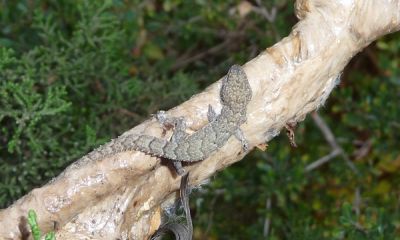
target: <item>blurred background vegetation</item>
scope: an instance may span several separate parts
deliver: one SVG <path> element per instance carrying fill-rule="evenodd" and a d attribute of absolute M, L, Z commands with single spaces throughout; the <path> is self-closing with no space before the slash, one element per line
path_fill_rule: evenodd
<path fill-rule="evenodd" d="M 136 125 L 160 109 L 169 109 L 200 91 L 223 75 L 231 65 L 244 63 L 288 34 L 297 20 L 293 13 L 293 1 L 232 1 L 135 0 L 129 1 L 1 0 L 0 8 L 0 207 L 4 208 L 33 188 L 41 186 L 59 173 L 72 162 L 92 149 Z M 285 134 L 271 141 L 266 152 L 256 150 L 242 161 L 228 168 L 211 179 L 211 183 L 195 191 L 191 196 L 191 204 L 195 227 L 195 239 L 400 239 L 400 110 L 399 106 L 400 92 L 400 34 L 396 33 L 378 40 L 353 59 L 342 75 L 340 85 L 335 89 L 324 107 L 299 124 L 296 133 L 298 148 L 291 148 Z M 333 141 L 326 140 L 332 134 Z"/>

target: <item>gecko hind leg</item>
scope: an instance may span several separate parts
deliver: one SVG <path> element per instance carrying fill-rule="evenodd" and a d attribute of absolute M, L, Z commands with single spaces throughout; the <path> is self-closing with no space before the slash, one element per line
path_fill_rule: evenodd
<path fill-rule="evenodd" d="M 178 118 L 177 122 L 176 120 L 175 128 L 173 134 L 171 138 L 171 142 L 173 142 L 177 144 L 189 135 L 189 134 L 186 133 L 186 124 L 184 120 L 184 118 Z M 182 162 L 180 161 L 172 161 L 174 167 L 178 175 L 182 176 L 185 172 L 184 168 L 183 170 Z"/>
<path fill-rule="evenodd" d="M 184 138 L 188 136 L 188 134 L 184 131 L 186 130 L 186 126 L 185 122 L 183 118 L 179 118 L 181 119 L 176 119 L 175 129 L 171 139 L 171 141 L 176 143 L 177 145 Z M 182 162 L 180 161 L 172 161 L 178 175 L 182 176 L 185 172 L 182 166 Z M 214 121 L 216 119 L 217 115 L 211 105 L 209 105 L 207 115 L 209 123 L 210 122 Z"/>
<path fill-rule="evenodd" d="M 237 128 L 234 134 L 235 137 L 241 142 L 243 151 L 246 152 L 247 152 L 249 148 L 249 144 L 245 137 L 244 136 L 244 135 L 241 129 L 239 128 Z"/>
<path fill-rule="evenodd" d="M 184 175 L 186 171 L 184 169 L 182 165 L 182 162 L 180 161 L 172 161 L 172 163 L 175 169 L 176 173 L 180 176 Z"/>
<path fill-rule="evenodd" d="M 157 120 L 163 125 L 163 127 L 169 128 L 174 125 L 173 135 L 172 133 L 171 139 L 170 141 L 177 144 L 189 135 L 189 134 L 186 133 L 186 123 L 183 117 L 167 117 L 165 111 L 159 111 L 156 116 Z M 178 161 L 172 161 L 172 163 L 178 175 L 182 176 L 185 172 L 182 165 L 182 162 Z"/>
<path fill-rule="evenodd" d="M 171 141 L 172 141 L 178 144 L 184 138 L 188 136 L 188 134 L 184 131 L 186 130 L 186 126 L 185 122 L 183 118 L 179 118 L 181 119 L 177 119 L 173 120 L 176 121 L 175 128 Z M 217 117 L 217 115 L 215 111 L 211 105 L 209 105 L 208 108 L 207 116 L 209 122 L 213 122 Z M 182 166 L 182 162 L 178 161 L 173 161 L 173 164 L 178 174 L 182 176 L 185 172 Z M 242 139 L 239 140 L 242 141 Z"/>

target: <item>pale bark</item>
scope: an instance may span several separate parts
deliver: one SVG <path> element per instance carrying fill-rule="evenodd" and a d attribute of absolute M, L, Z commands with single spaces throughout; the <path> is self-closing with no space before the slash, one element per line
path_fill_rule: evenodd
<path fill-rule="evenodd" d="M 335 86 L 343 69 L 352 57 L 377 38 L 400 29 L 400 0 L 297 0 L 296 5 L 296 13 L 300 20 L 290 35 L 245 64 L 244 68 L 253 90 L 253 98 L 248 109 L 248 121 L 242 128 L 252 147 L 267 142 L 277 135 L 283 126 L 288 122 L 302 121 L 307 113 L 317 109 L 323 104 Z M 134 151 L 114 155 L 98 161 L 86 163 L 78 162 L 72 165 L 53 181 L 40 188 L 35 189 L 8 208 L 0 211 L 0 239 L 17 239 L 21 237 L 20 229 L 27 226 L 22 220 L 30 209 L 36 209 L 40 226 L 44 232 L 53 230 L 54 220 L 58 223 L 57 239 L 147 239 L 160 225 L 161 207 L 167 206 L 175 199 L 180 180 L 170 169 L 160 163 L 159 159 Z M 206 113 L 209 103 L 218 110 L 221 106 L 219 100 L 220 80 L 199 94 L 168 112 L 171 116 L 183 116 L 187 119 L 190 129 L 194 131 L 207 123 Z M 220 151 L 209 158 L 185 168 L 191 172 L 190 185 L 199 185 L 212 175 L 243 158 L 240 143 L 233 138 Z M 152 118 L 125 133 L 147 134 L 161 137 L 162 132 L 160 125 Z"/>

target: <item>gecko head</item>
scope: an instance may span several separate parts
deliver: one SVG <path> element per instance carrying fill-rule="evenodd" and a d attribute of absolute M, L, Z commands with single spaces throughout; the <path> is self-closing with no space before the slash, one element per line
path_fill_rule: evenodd
<path fill-rule="evenodd" d="M 220 95 L 222 104 L 232 109 L 232 110 L 239 111 L 245 109 L 252 97 L 252 91 L 245 73 L 241 66 L 237 65 L 233 65 L 230 69 L 227 76 L 223 77 L 221 90 Z"/>

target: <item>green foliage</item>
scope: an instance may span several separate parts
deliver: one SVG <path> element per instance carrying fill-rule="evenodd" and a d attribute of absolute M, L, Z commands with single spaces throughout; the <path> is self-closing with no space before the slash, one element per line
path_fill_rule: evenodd
<path fill-rule="evenodd" d="M 16 151 L 21 154 L 21 148 L 16 147 L 21 145 L 21 141 L 26 138 L 26 143 L 32 150 L 32 154 L 43 151 L 44 146 L 38 142 L 38 133 L 34 130 L 39 122 L 56 115 L 67 110 L 70 104 L 64 100 L 66 94 L 64 86 L 52 86 L 41 92 L 37 90 L 31 73 L 34 69 L 24 68 L 23 63 L 15 58 L 12 51 L 7 49 L 0 49 L 0 67 L 1 71 L 0 76 L 4 81 L 0 82 L 0 103 L 2 107 L 0 111 L 0 121 L 4 119 L 15 124 L 15 130 L 11 137 L 7 145 L 9 153 Z M 8 133 L 7 128 L 3 126 L 2 131 Z M 11 68 L 16 70 L 10 72 Z"/>
<path fill-rule="evenodd" d="M 382 209 L 381 210 L 367 209 L 365 215 L 363 215 L 363 219 L 359 219 L 353 212 L 351 204 L 345 202 L 342 207 L 341 214 L 339 219 L 340 227 L 338 227 L 338 231 L 336 233 L 335 239 L 345 239 L 343 238 L 352 239 L 396 239 L 396 235 L 395 228 L 392 222 L 387 219 L 389 214 Z"/>
<path fill-rule="evenodd" d="M 32 235 L 34 240 L 40 240 L 41 238 L 41 232 L 37 222 L 37 216 L 35 211 L 31 209 L 28 212 L 28 223 L 31 229 Z M 54 232 L 50 232 L 46 234 L 44 238 L 46 240 L 55 240 L 55 234 Z"/>
<path fill-rule="evenodd" d="M 17 41 L 15 50 L 2 47 L 0 52 L 1 56 L 0 90 L 1 154 L 1 164 L 0 205 L 5 206 L 34 186 L 39 185 L 58 173 L 69 163 L 89 150 L 94 146 L 105 141 L 119 132 L 119 128 L 111 128 L 113 122 L 118 123 L 120 118 L 114 113 L 132 104 L 135 105 L 135 98 L 140 90 L 141 80 L 129 75 L 129 54 L 125 51 L 130 39 L 115 15 L 109 14 L 110 3 L 99 4 L 100 2 L 89 3 L 85 1 L 72 5 L 42 1 L 42 4 L 49 4 L 46 10 L 38 7 L 31 11 L 30 30 L 34 42 Z M 129 120 L 134 122 L 139 120 L 125 118 L 123 123 L 115 124 L 126 128 Z M 6 12 L 11 23 L 18 13 Z M 60 13 L 56 10 L 65 6 L 68 11 Z M 8 34 L 10 43 L 15 32 Z M 8 3 L 10 8 L 16 7 L 13 3 Z M 25 4 L 21 2 L 14 4 L 21 5 Z"/>
<path fill-rule="evenodd" d="M 277 9 L 277 16 L 271 23 L 254 11 L 239 16 L 238 9 L 245 9 L 244 1 L 185 1 L 179 0 L 157 1 L 85 1 L 47 0 L 33 1 L 0 1 L 0 121 L 0 207 L 5 207 L 31 189 L 40 186 L 59 173 L 69 164 L 96 146 L 125 131 L 158 110 L 173 107 L 210 84 L 224 74 L 230 65 L 245 62 L 287 34 L 296 22 L 293 12 L 293 3 L 289 1 L 250 1 L 256 8 Z M 400 233 L 399 185 L 400 155 L 399 143 L 400 135 L 400 110 L 397 103 L 400 95 L 399 49 L 398 34 L 381 39 L 353 59 L 342 76 L 340 83 L 319 113 L 330 127 L 338 142 L 358 170 L 356 174 L 340 155 L 312 172 L 303 170 L 311 163 L 330 153 L 331 149 L 320 130 L 310 118 L 299 125 L 296 134 L 298 149 L 291 149 L 285 135 L 272 140 L 266 152 L 256 151 L 244 160 L 218 174 L 210 184 L 191 196 L 195 228 L 195 238 L 227 239 L 275 239 L 395 239 Z"/>

